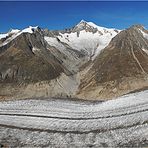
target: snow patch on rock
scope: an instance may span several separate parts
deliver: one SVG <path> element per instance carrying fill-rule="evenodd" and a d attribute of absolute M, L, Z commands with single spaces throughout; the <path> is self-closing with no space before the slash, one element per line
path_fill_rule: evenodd
<path fill-rule="evenodd" d="M 148 39 L 148 34 L 141 30 L 140 30 L 143 35 L 144 38 Z"/>
<path fill-rule="evenodd" d="M 147 50 L 143 48 L 142 50 L 148 55 L 148 50 Z"/>

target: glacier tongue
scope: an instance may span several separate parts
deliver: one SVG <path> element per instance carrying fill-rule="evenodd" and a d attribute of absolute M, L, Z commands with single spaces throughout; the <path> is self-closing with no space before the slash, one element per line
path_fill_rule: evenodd
<path fill-rule="evenodd" d="M 146 143 L 148 139 L 147 135 L 148 135 L 148 115 L 148 91 L 143 91 L 136 93 L 127 95 L 114 100 L 107 101 L 102 103 L 83 102 L 57 99 L 32 99 L 22 100 L 8 101 L 0 102 L 0 130 L 2 134 L 0 134 L 0 142 L 4 139 L 11 145 L 14 143 L 9 141 L 16 139 L 17 143 L 16 144 L 20 147 L 22 143 L 26 146 L 32 146 L 41 147 L 45 146 L 64 147 L 71 147 L 72 142 L 75 147 L 87 147 L 88 145 L 92 145 L 97 147 L 101 147 L 105 144 L 110 147 L 127 146 L 135 146 L 141 147 L 141 145 Z"/>

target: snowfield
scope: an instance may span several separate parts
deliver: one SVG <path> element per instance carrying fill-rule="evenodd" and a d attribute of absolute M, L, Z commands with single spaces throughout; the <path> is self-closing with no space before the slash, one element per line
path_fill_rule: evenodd
<path fill-rule="evenodd" d="M 45 40 L 47 41 L 49 45 L 56 47 L 57 49 L 64 50 L 62 49 L 66 47 L 62 44 L 64 43 L 74 50 L 83 51 L 86 53 L 94 60 L 95 58 L 101 51 L 103 49 L 108 45 L 112 38 L 116 36 L 121 30 L 118 30 L 114 28 L 107 28 L 99 26 L 91 22 L 87 22 L 83 20 L 78 24 L 77 23 L 76 27 L 80 28 L 84 26 L 83 22 L 87 24 L 84 24 L 90 28 L 97 29 L 97 30 L 95 33 L 85 30 L 85 29 L 78 32 L 64 33 L 59 33 L 59 35 L 54 37 L 49 37 L 45 36 Z"/>
<path fill-rule="evenodd" d="M 104 147 L 108 146 L 112 147 L 123 146 L 148 146 L 148 90 L 145 91 L 129 94 L 116 99 L 104 102 L 73 101 L 60 99 L 51 99 L 47 98 L 43 99 L 34 99 L 22 100 L 6 101 L 0 102 L 0 143 L 4 145 L 13 146 L 36 146 L 41 147 L 45 146 L 50 147 Z"/>

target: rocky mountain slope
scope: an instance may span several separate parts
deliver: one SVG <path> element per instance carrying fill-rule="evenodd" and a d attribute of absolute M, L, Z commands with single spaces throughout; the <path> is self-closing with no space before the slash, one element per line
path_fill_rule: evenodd
<path fill-rule="evenodd" d="M 143 27 L 139 25 L 135 25 L 127 29 L 122 31 L 112 39 L 108 46 L 102 50 L 102 51 L 96 58 L 93 63 L 91 68 L 88 71 L 82 80 L 80 86 L 80 92 L 81 94 L 83 90 L 83 97 L 87 96 L 95 98 L 101 97 L 104 98 L 108 97 L 119 96 L 131 91 L 141 89 L 146 89 L 148 85 L 148 40 L 147 36 L 148 31 L 143 28 Z"/>
<path fill-rule="evenodd" d="M 42 29 L 38 27 L 31 27 L 21 30 L 12 30 L 5 34 L 0 34 L 0 98 L 17 98 L 40 97 L 49 97 L 47 96 L 56 97 L 76 97 L 88 99 L 98 99 L 111 98 L 114 96 L 119 96 L 125 93 L 139 89 L 146 88 L 148 84 L 147 82 L 148 64 L 148 31 L 141 26 L 133 26 L 128 29 L 123 30 L 111 29 L 100 27 L 91 22 L 87 22 L 83 20 L 72 28 L 58 31 L 51 31 L 47 29 Z"/>

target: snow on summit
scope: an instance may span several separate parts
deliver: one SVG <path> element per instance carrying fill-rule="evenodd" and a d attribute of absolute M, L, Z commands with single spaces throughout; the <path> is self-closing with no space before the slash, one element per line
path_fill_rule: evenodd
<path fill-rule="evenodd" d="M 8 37 L 10 34 L 15 34 L 21 31 L 17 29 L 11 29 L 8 33 L 4 33 L 0 34 L 0 39 Z"/>
<path fill-rule="evenodd" d="M 99 52 L 107 46 L 113 37 L 117 35 L 120 31 L 121 30 L 111 29 L 110 29 L 98 26 L 91 22 L 87 22 L 83 20 L 81 20 L 80 23 L 79 23 L 76 25 L 71 33 L 61 33 L 59 34 L 61 35 L 57 36 L 60 41 L 65 43 L 69 45 L 72 48 L 79 51 L 84 51 L 94 59 L 99 53 Z"/>
<path fill-rule="evenodd" d="M 34 27 L 30 26 L 29 27 L 22 30 L 15 29 L 11 29 L 8 33 L 4 34 L 0 34 L 0 40 L 4 38 L 8 38 L 1 44 L 0 43 L 0 47 L 1 47 L 7 44 L 23 33 L 28 33 L 32 34 L 34 32 L 32 31 L 38 28 L 38 26 Z"/>
<path fill-rule="evenodd" d="M 85 53 L 85 54 L 89 56 L 89 58 L 94 59 L 100 52 L 103 49 L 107 46 L 113 37 L 117 35 L 117 34 L 121 31 L 113 28 L 107 28 L 98 26 L 92 22 L 87 22 L 83 20 L 82 19 L 79 23 L 72 28 L 71 27 L 70 32 L 64 31 L 59 31 L 59 34 L 51 37 L 45 36 L 44 37 L 45 41 L 47 39 L 48 44 L 57 48 L 58 46 L 60 49 L 59 45 L 59 43 L 61 47 L 61 44 L 65 43 L 71 48 L 75 50 L 81 51 Z M 38 27 L 39 26 L 34 27 L 30 26 L 22 30 L 14 29 L 13 29 L 9 32 L 5 34 L 0 34 L 0 40 L 3 38 L 7 39 L 0 45 L 0 47 L 5 45 L 14 39 L 18 36 L 23 33 L 28 33 L 32 34 Z M 11 37 L 10 35 L 11 33 Z M 58 38 L 58 42 L 57 40 Z"/>
<path fill-rule="evenodd" d="M 112 32 L 117 31 L 115 32 L 120 32 L 121 30 L 113 28 L 108 28 L 96 25 L 96 24 L 92 22 L 88 22 L 84 20 L 82 20 L 75 26 L 81 27 L 79 26 L 84 26 L 85 25 L 90 27 L 95 28 L 99 31 L 101 31 L 103 33 Z"/>
<path fill-rule="evenodd" d="M 22 30 L 22 33 L 33 33 L 33 29 L 37 29 L 38 27 L 39 26 L 34 27 L 30 26 L 29 27 Z"/>
<path fill-rule="evenodd" d="M 16 29 L 12 29 L 8 32 L 14 34 L 20 32 L 22 30 Z"/>

